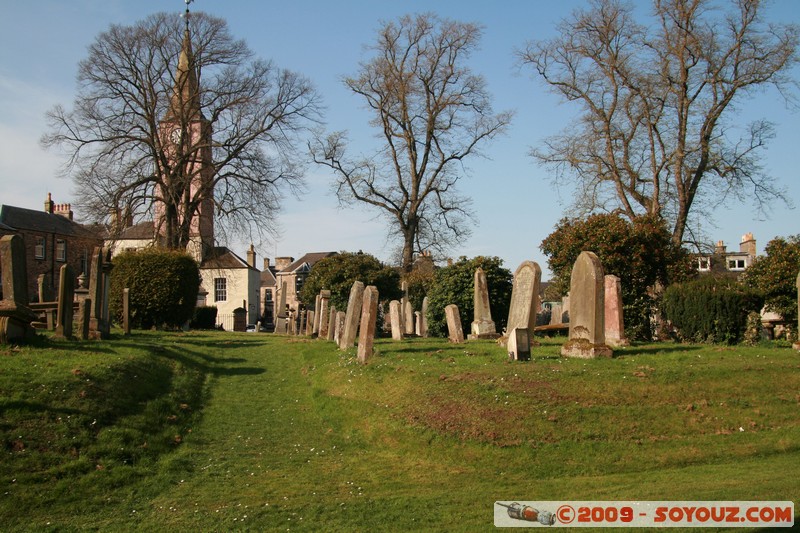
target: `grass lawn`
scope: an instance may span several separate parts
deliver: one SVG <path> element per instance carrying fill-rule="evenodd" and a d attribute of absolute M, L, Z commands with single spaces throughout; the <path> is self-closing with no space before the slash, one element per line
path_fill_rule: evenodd
<path fill-rule="evenodd" d="M 561 340 L 543 340 L 531 362 L 509 363 L 503 349 L 489 340 L 452 345 L 440 339 L 377 340 L 377 357 L 365 367 L 329 342 L 264 334 L 139 332 L 103 342 L 71 342 L 42 339 L 31 347 L 0 347 L 0 523 L 3 531 L 228 531 L 232 530 L 385 531 L 492 531 L 495 500 L 793 500 L 797 510 L 800 495 L 800 354 L 784 345 L 767 344 L 750 348 L 666 344 L 640 345 L 618 350 L 615 360 L 562 359 L 558 354 Z"/>

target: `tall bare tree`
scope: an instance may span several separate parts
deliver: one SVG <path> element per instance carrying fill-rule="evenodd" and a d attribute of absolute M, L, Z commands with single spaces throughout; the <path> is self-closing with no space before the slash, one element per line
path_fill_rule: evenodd
<path fill-rule="evenodd" d="M 232 38 L 225 21 L 202 13 L 193 13 L 186 23 L 173 14 L 159 13 L 131 26 L 114 25 L 97 36 L 77 71 L 78 90 L 72 110 L 57 106 L 48 113 L 50 132 L 41 138 L 44 146 L 59 146 L 67 155 L 65 171 L 74 178 L 80 204 L 95 221 L 107 220 L 111 211 L 143 216 L 160 214 L 164 225 L 160 230 L 168 247 L 186 248 L 193 220 L 201 209 L 212 211 L 219 230 L 260 237 L 270 236 L 282 193 L 302 188 L 304 150 L 297 151 L 304 130 L 319 120 L 318 98 L 309 80 L 255 57 L 243 41 Z M 164 129 L 169 122 L 172 135 Z M 187 54 L 189 34 L 191 48 Z"/>
<path fill-rule="evenodd" d="M 352 159 L 346 153 L 347 138 L 343 132 L 337 132 L 317 141 L 311 148 L 316 162 L 332 168 L 336 176 L 336 190 L 341 204 L 366 204 L 386 216 L 391 236 L 398 237 L 402 243 L 402 268 L 410 273 L 415 252 L 433 250 L 442 251 L 470 233 L 465 220 L 470 218 L 467 200 L 455 191 L 464 159 L 478 153 L 480 146 L 505 130 L 511 119 L 511 113 L 493 113 L 484 78 L 471 72 L 467 60 L 480 41 L 481 29 L 478 25 L 441 19 L 431 14 L 422 14 L 384 23 L 372 48 L 375 57 L 361 65 L 357 76 L 344 78 L 345 86 L 362 98 L 373 115 L 371 123 L 379 132 L 381 148 L 376 154 Z"/>
<path fill-rule="evenodd" d="M 561 133 L 545 140 L 542 146 L 532 150 L 533 157 L 556 170 L 556 178 L 576 178 L 575 203 L 581 215 L 597 211 L 621 212 L 632 220 L 639 214 L 657 215 L 671 224 L 673 241 L 679 244 L 695 231 L 693 214 L 727 198 L 751 195 L 760 210 L 771 200 L 789 201 L 776 180 L 765 173 L 760 164 L 760 152 L 773 134 L 772 124 L 760 120 L 742 129 L 735 112 L 753 92 L 771 84 L 790 100 L 797 82 L 789 77 L 789 71 L 797 62 L 798 26 L 765 24 L 762 20 L 763 3 L 758 0 L 730 0 L 727 12 L 709 0 L 653 0 L 655 23 L 648 28 L 635 22 L 632 5 L 613 0 L 593 0 L 589 10 L 578 11 L 560 24 L 557 38 L 530 43 L 519 53 L 522 63 L 533 68 L 553 91 L 582 108 L 579 118 Z"/>

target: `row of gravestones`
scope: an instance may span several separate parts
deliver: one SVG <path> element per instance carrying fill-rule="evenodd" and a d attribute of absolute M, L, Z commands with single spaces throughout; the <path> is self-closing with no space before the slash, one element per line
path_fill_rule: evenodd
<path fill-rule="evenodd" d="M 60 277 L 55 330 L 55 337 L 73 339 L 73 323 L 77 321 L 78 339 L 93 339 L 108 338 L 110 331 L 110 322 L 108 300 L 111 263 L 107 254 L 101 247 L 96 247 L 92 256 L 89 292 L 86 297 L 78 300 L 78 319 L 74 321 L 75 301 L 75 276 L 70 265 L 63 265 L 59 272 Z M 2 290 L 3 297 L 0 303 L 0 344 L 25 342 L 34 336 L 35 331 L 32 325 L 38 318 L 30 306 L 28 295 L 28 287 L 26 255 L 23 239 L 17 235 L 8 235 L 0 238 L 0 269 L 2 273 Z"/>

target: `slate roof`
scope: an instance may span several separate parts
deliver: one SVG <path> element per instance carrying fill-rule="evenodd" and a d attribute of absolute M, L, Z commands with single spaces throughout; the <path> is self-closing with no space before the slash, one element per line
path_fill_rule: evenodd
<path fill-rule="evenodd" d="M 260 287 L 272 287 L 277 285 L 277 280 L 275 276 L 276 270 L 272 265 L 269 268 L 261 271 L 260 280 Z"/>
<path fill-rule="evenodd" d="M 311 267 L 319 261 L 323 259 L 337 254 L 337 252 L 317 252 L 313 253 L 308 253 L 296 260 L 288 266 L 281 270 L 279 274 L 289 274 L 299 270 L 306 264 Z"/>
<path fill-rule="evenodd" d="M 151 219 L 150 221 L 144 221 L 134 225 L 124 228 L 117 238 L 119 240 L 145 240 L 154 238 L 154 230 L 155 228 L 154 223 Z"/>
<path fill-rule="evenodd" d="M 249 265 L 246 261 L 234 253 L 226 247 L 214 247 L 207 255 L 200 266 L 201 269 L 228 269 L 248 268 L 256 269 Z"/>
<path fill-rule="evenodd" d="M 48 213 L 44 211 L 30 209 L 6 205 L 1 205 L 0 210 L 0 224 L 18 230 L 24 230 L 86 238 L 101 238 L 95 232 L 80 224 L 61 215 Z"/>

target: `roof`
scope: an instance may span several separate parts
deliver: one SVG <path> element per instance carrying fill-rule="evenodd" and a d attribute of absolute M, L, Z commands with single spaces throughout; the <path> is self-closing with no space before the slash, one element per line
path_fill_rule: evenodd
<path fill-rule="evenodd" d="M 203 260 L 200 266 L 201 269 L 250 269 L 257 270 L 250 266 L 246 261 L 231 251 L 226 247 L 213 247 Z"/>
<path fill-rule="evenodd" d="M 95 232 L 80 224 L 64 216 L 43 211 L 5 205 L 1 205 L 0 210 L 0 224 L 18 230 L 25 230 L 87 238 L 101 238 Z"/>
<path fill-rule="evenodd" d="M 260 278 L 260 287 L 272 287 L 277 285 L 277 280 L 275 276 L 276 271 L 274 267 L 270 267 L 261 271 Z"/>
<path fill-rule="evenodd" d="M 154 229 L 154 223 L 151 219 L 150 221 L 144 221 L 134 225 L 127 227 L 122 230 L 116 240 L 141 240 L 154 239 L 155 232 Z"/>
<path fill-rule="evenodd" d="M 309 268 L 313 267 L 317 262 L 323 259 L 337 254 L 337 252 L 316 252 L 314 253 L 308 253 L 296 260 L 278 273 L 281 274 L 290 274 L 302 270 L 305 264 Z"/>

